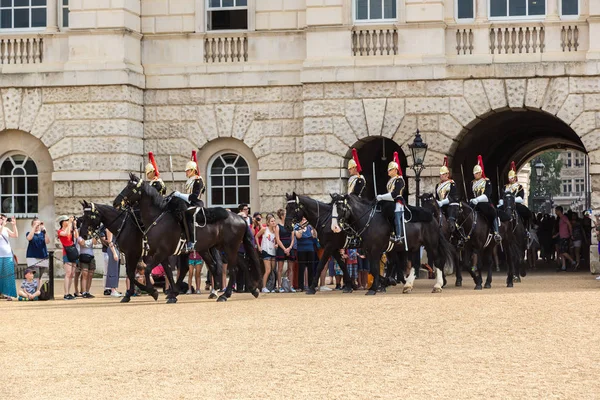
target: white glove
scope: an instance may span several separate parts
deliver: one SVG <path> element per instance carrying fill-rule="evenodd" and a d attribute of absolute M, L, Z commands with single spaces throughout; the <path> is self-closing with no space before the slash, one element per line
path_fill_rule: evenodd
<path fill-rule="evenodd" d="M 448 198 L 445 199 L 440 202 L 439 201 L 440 207 L 446 205 L 448 205 L 450 202 Z"/>
<path fill-rule="evenodd" d="M 377 201 L 394 201 L 394 200 L 391 193 L 387 193 L 382 195 L 377 195 L 376 197 Z"/>
<path fill-rule="evenodd" d="M 478 203 L 481 202 L 487 202 L 489 201 L 486 195 L 484 193 L 483 195 L 479 195 L 481 196 L 476 197 L 476 199 Z"/>
<path fill-rule="evenodd" d="M 443 206 L 443 202 L 441 201 L 437 201 L 439 207 L 441 208 Z"/>
<path fill-rule="evenodd" d="M 516 197 L 515 200 L 516 203 L 521 204 L 524 202 L 523 198 L 519 197 Z"/>
<path fill-rule="evenodd" d="M 178 191 L 175 191 L 173 194 L 173 196 L 177 197 L 189 203 L 189 194 L 183 194 Z"/>
<path fill-rule="evenodd" d="M 477 205 L 478 203 L 478 202 L 477 198 L 474 198 L 469 201 L 469 202 L 474 205 Z"/>
<path fill-rule="evenodd" d="M 500 199 L 498 204 L 499 208 L 501 206 L 503 206 L 503 199 Z"/>

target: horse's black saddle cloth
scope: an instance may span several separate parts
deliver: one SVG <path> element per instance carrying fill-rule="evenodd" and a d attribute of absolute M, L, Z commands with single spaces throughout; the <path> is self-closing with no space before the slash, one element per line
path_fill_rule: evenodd
<path fill-rule="evenodd" d="M 408 223 L 418 222 L 427 223 L 433 221 L 433 214 L 429 211 L 421 207 L 417 207 L 409 205 L 405 205 L 404 219 Z M 382 201 L 378 203 L 381 208 L 383 214 L 389 219 L 393 222 L 395 207 L 395 202 Z"/>
<path fill-rule="evenodd" d="M 201 225 L 204 224 L 212 224 L 224 220 L 229 217 L 229 212 L 225 209 L 221 207 L 206 208 L 194 207 L 190 207 L 186 212 L 186 216 L 191 219 L 196 212 L 196 222 Z"/>

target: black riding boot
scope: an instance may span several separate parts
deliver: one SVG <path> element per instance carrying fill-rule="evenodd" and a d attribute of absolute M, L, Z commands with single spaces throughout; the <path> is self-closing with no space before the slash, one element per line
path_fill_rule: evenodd
<path fill-rule="evenodd" d="M 494 240 L 497 242 L 501 242 L 502 240 L 502 238 L 499 233 L 499 220 L 497 217 L 493 219 L 493 220 Z"/>
<path fill-rule="evenodd" d="M 404 238 L 403 219 L 403 211 L 396 211 L 394 217 L 395 215 L 395 235 L 393 238 L 393 242 L 397 244 L 403 243 Z"/>
<path fill-rule="evenodd" d="M 191 236 L 191 232 L 193 232 L 193 221 L 190 221 L 185 212 L 184 214 L 184 220 L 183 222 L 185 235 L 186 237 L 186 243 L 185 252 L 189 253 L 193 251 L 194 250 L 195 242 L 193 242 L 193 237 Z"/>

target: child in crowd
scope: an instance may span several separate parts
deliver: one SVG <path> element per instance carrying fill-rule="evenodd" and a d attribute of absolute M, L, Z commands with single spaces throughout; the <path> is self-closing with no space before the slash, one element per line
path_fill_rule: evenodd
<path fill-rule="evenodd" d="M 346 261 L 351 282 L 352 287 L 355 288 L 357 287 L 358 271 L 358 254 L 357 249 L 347 249 L 346 254 Z"/>
<path fill-rule="evenodd" d="M 25 273 L 25 277 L 18 292 L 19 297 L 18 298 L 19 301 L 31 301 L 38 300 L 38 296 L 40 295 L 39 287 L 39 283 L 37 279 L 34 279 L 35 270 L 31 269 L 26 269 Z"/>
<path fill-rule="evenodd" d="M 358 255 L 357 261 L 358 263 L 358 290 L 364 290 L 367 288 L 368 280 L 368 276 L 370 268 L 369 262 L 364 252 L 359 250 L 357 253 Z"/>
<path fill-rule="evenodd" d="M 194 278 L 195 278 L 195 294 L 201 294 L 200 290 L 201 278 L 201 273 L 203 265 L 203 261 L 200 255 L 196 251 L 192 251 L 194 252 L 190 253 L 188 267 L 189 265 L 188 278 L 189 288 L 186 294 L 194 294 L 193 288 Z"/>

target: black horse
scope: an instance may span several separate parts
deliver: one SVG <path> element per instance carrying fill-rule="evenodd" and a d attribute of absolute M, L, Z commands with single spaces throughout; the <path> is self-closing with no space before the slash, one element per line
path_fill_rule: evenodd
<path fill-rule="evenodd" d="M 250 292 L 258 298 L 264 267 L 252 243 L 252 236 L 243 218 L 220 207 L 200 209 L 196 218 L 196 234 L 197 240 L 195 249 L 201 256 L 212 273 L 215 272 L 215 261 L 211 253 L 212 247 L 224 251 L 230 265 L 229 272 L 230 280 L 224 294 L 219 297 L 217 301 L 222 302 L 231 297 L 238 265 L 238 251 L 242 245 L 250 260 L 248 274 L 250 286 Z M 126 187 L 114 200 L 115 207 L 119 207 L 123 204 L 134 206 L 139 204 L 141 217 L 146 229 L 144 233 L 155 255 L 145 271 L 154 267 L 158 260 L 176 254 L 181 245 L 181 212 L 195 213 L 195 209 L 187 210 L 187 203 L 177 198 L 164 198 L 149 184 L 140 180 L 136 175 L 130 173 L 130 179 Z M 185 273 L 180 273 L 175 288 L 185 279 Z M 150 238 L 157 238 L 156 242 Z M 193 214 L 188 216 L 193 219 Z M 182 272 L 187 269 L 182 268 Z"/>
<path fill-rule="evenodd" d="M 510 192 L 506 192 L 503 196 L 503 205 L 504 211 L 511 220 L 507 222 L 513 240 L 510 247 L 513 260 L 515 273 L 514 278 L 515 281 L 520 282 L 522 277 L 526 277 L 526 270 L 525 255 L 531 246 L 530 238 L 528 234 L 528 230 L 518 212 L 514 194 Z"/>
<path fill-rule="evenodd" d="M 320 202 L 307 196 L 294 194 L 286 194 L 286 212 L 285 225 L 287 229 L 292 230 L 294 224 L 300 223 L 304 216 L 309 223 L 317 232 L 319 242 L 323 249 L 323 255 L 319 261 L 317 273 L 305 294 L 315 294 L 318 281 L 326 263 L 330 257 L 334 257 L 343 272 L 344 287 L 342 292 L 349 293 L 353 291 L 350 278 L 345 261 L 340 254 L 339 250 L 345 248 L 346 241 L 347 237 L 345 233 L 334 233 L 331 229 L 332 205 Z"/>
<path fill-rule="evenodd" d="M 493 255 L 494 249 L 497 245 L 490 233 L 490 225 L 484 216 L 465 202 L 458 203 L 449 205 L 448 212 L 448 219 L 453 240 L 458 248 L 463 253 L 463 260 L 467 261 L 471 259 L 470 273 L 475 283 L 475 290 L 480 290 L 484 287 L 491 288 L 492 278 Z M 510 249 L 511 238 L 507 225 L 503 223 L 500 227 L 500 234 L 503 238 L 502 247 Z M 509 262 L 509 266 L 507 276 L 507 286 L 512 287 L 513 272 L 511 267 L 513 262 Z M 483 286 L 482 269 L 478 264 L 481 264 L 487 268 L 487 276 L 485 284 Z M 458 274 L 461 268 L 457 268 L 457 280 L 459 279 Z M 508 256 L 506 260 L 511 260 Z"/>
<path fill-rule="evenodd" d="M 121 299 L 121 303 L 128 303 L 135 290 L 134 285 L 147 292 L 156 300 L 158 299 L 158 292 L 149 283 L 148 276 L 151 270 L 146 271 L 147 277 L 145 286 L 139 283 L 135 278 L 136 266 L 142 255 L 142 247 L 143 233 L 140 224 L 132 210 L 128 209 L 119 210 L 109 205 L 96 204 L 83 201 L 81 203 L 83 207 L 83 221 L 79 231 L 86 237 L 90 237 L 96 234 L 102 224 L 115 235 L 116 242 L 120 250 L 125 254 L 126 262 L 126 273 L 130 283 L 130 288 L 126 292 L 125 296 Z M 174 285 L 174 280 L 171 268 L 166 267 L 165 272 L 172 288 Z M 173 296 L 169 293 L 167 297 L 167 303 L 174 303 Z M 169 266 L 166 262 L 165 266 Z"/>
<path fill-rule="evenodd" d="M 421 206 L 426 210 L 432 213 L 433 217 L 437 222 L 438 228 L 448 242 L 452 243 L 452 235 L 450 227 L 450 223 L 440 208 L 434 195 L 429 193 L 426 193 L 421 196 Z M 460 287 L 462 286 L 462 269 L 458 258 L 458 254 L 454 252 L 455 256 L 454 263 L 456 270 L 455 272 L 456 276 L 455 286 Z"/>
<path fill-rule="evenodd" d="M 380 276 L 379 269 L 379 261 L 382 254 L 386 252 L 406 252 L 404 245 L 396 245 L 389 249 L 389 239 L 391 231 L 391 227 L 386 217 L 378 210 L 379 206 L 376 202 L 363 200 L 351 193 L 350 195 L 332 195 L 338 213 L 340 225 L 344 227 L 350 226 L 361 238 L 371 266 L 371 274 L 374 278 L 372 286 L 368 290 L 367 295 L 374 295 L 378 288 Z M 451 265 L 454 259 L 453 249 L 440 232 L 435 221 L 430 218 L 430 222 L 411 222 L 406 224 L 406 238 L 408 245 L 408 252 L 418 252 L 423 245 L 429 257 L 434 260 L 436 275 L 436 282 L 433 289 L 434 293 L 441 292 L 445 282 L 443 270 L 447 262 Z M 412 291 L 416 268 L 412 267 L 407 277 L 403 292 L 407 293 Z"/>

